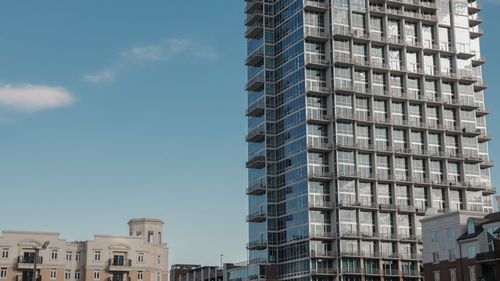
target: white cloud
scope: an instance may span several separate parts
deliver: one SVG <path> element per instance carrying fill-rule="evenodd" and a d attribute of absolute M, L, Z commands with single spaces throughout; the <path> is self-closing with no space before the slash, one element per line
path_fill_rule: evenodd
<path fill-rule="evenodd" d="M 201 43 L 187 39 L 172 38 L 160 42 L 156 44 L 141 46 L 137 46 L 125 51 L 119 53 L 118 62 L 115 66 L 108 68 L 96 73 L 84 75 L 83 79 L 88 82 L 93 83 L 112 82 L 124 68 L 137 64 L 141 64 L 166 61 L 177 57 L 203 59 L 207 59 L 212 60 L 217 58 L 218 54 L 210 45 Z"/>
<path fill-rule="evenodd" d="M 0 85 L 0 105 L 10 108 L 17 111 L 28 112 L 33 112 L 60 107 L 67 106 L 73 103 L 75 99 L 65 88 L 59 87 L 53 87 L 42 85 L 20 84 L 15 85 Z"/>
<path fill-rule="evenodd" d="M 85 75 L 83 79 L 88 82 L 93 83 L 109 82 L 114 80 L 115 77 L 118 70 L 117 66 L 116 68 L 107 69 L 97 73 Z"/>

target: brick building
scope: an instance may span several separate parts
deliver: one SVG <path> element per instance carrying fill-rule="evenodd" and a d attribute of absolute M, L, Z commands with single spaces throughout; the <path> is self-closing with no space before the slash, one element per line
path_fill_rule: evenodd
<path fill-rule="evenodd" d="M 424 277 L 426 281 L 498 281 L 500 272 L 500 212 L 485 215 L 481 213 L 459 211 L 442 215 L 430 216 L 422 220 L 423 244 L 424 244 L 423 253 Z"/>

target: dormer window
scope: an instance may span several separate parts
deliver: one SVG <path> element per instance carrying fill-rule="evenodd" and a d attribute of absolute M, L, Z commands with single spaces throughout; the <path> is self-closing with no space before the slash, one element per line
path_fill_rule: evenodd
<path fill-rule="evenodd" d="M 474 234 L 475 230 L 475 226 L 474 221 L 472 218 L 469 218 L 467 222 L 467 233 L 470 234 Z"/>

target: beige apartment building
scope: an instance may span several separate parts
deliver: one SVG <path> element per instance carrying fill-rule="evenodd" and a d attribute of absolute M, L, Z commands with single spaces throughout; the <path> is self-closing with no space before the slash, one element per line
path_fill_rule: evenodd
<path fill-rule="evenodd" d="M 142 218 L 129 220 L 129 236 L 105 235 L 95 235 L 94 240 L 70 242 L 60 238 L 60 233 L 48 232 L 14 231 L 3 231 L 0 240 L 0 281 L 32 281 L 35 258 L 35 248 L 40 249 L 37 264 L 37 281 L 168 281 L 168 245 L 162 241 L 162 231 L 164 222 L 158 219 Z M 50 242 L 45 249 L 41 249 L 46 241 Z"/>

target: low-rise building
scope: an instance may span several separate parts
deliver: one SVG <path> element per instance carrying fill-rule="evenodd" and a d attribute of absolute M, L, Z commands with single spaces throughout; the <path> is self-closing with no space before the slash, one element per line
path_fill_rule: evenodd
<path fill-rule="evenodd" d="M 103 235 L 95 235 L 93 240 L 70 242 L 61 238 L 60 233 L 52 232 L 10 231 L 3 231 L 0 240 L 0 281 L 32 281 L 35 261 L 37 270 L 37 281 L 168 281 L 168 247 L 162 240 L 163 220 L 143 218 L 129 220 L 129 236 Z M 48 245 L 45 249 L 41 249 L 44 243 L 48 241 Z M 36 259 L 36 249 L 40 249 Z"/>
<path fill-rule="evenodd" d="M 225 280 L 223 281 L 278 281 L 278 268 L 277 264 L 273 264 L 261 263 L 252 261 L 250 262 L 245 262 L 234 264 L 224 264 Z"/>
<path fill-rule="evenodd" d="M 177 264 L 172 266 L 171 271 L 171 281 L 224 281 L 224 270 L 217 266 L 212 266 L 190 265 L 181 265 Z"/>
<path fill-rule="evenodd" d="M 173 266 L 172 264 L 169 274 L 169 280 L 171 281 L 175 281 L 179 280 L 179 276 L 183 276 L 184 275 L 189 271 L 196 268 L 200 267 L 200 265 L 194 264 L 174 264 Z"/>
<path fill-rule="evenodd" d="M 488 214 L 463 211 L 459 211 L 440 215 L 431 215 L 421 220 L 423 237 L 423 252 L 424 280 L 431 281 L 498 281 L 498 274 L 500 274 L 500 244 L 499 240 L 500 228 L 500 212 Z"/>

